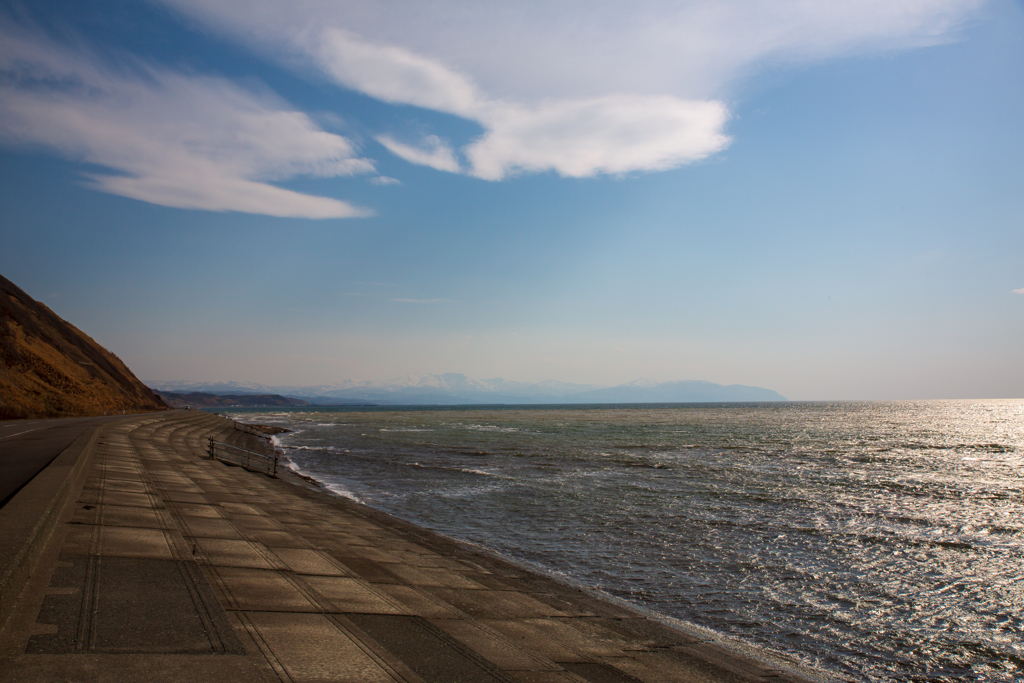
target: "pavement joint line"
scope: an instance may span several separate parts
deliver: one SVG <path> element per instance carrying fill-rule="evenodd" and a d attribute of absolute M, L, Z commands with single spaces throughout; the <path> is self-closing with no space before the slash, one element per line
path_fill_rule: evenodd
<path fill-rule="evenodd" d="M 180 411 L 115 422 L 95 430 L 73 494 L 39 560 L 40 567 L 18 608 L 19 633 L 0 632 L 0 680 L 30 672 L 61 671 L 66 679 L 87 662 L 135 661 L 135 674 L 117 677 L 118 683 L 161 683 L 165 680 L 284 681 L 303 683 L 358 674 L 361 680 L 440 683 L 468 675 L 467 681 L 682 681 L 729 682 L 826 680 L 735 653 L 718 642 L 703 642 L 627 609 L 387 515 L 338 498 L 284 471 L 278 480 L 206 459 L 196 448 L 209 433 L 244 444 L 255 437 L 235 431 L 227 420 L 205 413 Z M 111 619 L 118 619 L 120 580 L 134 581 L 116 568 L 165 567 L 183 596 L 166 627 L 196 623 L 208 654 L 230 650 L 217 628 L 227 628 L 247 654 L 222 654 L 231 673 L 210 679 L 206 656 L 154 654 L 141 621 L 139 634 L 110 632 Z M 24 654 L 15 641 L 60 650 L 66 623 L 74 626 L 71 655 Z M 130 643 L 121 660 L 103 659 L 118 637 Z M 54 606 L 74 602 L 79 589 L 82 608 L 62 620 Z M 332 653 L 309 648 L 332 643 L 356 659 L 340 662 Z M 140 481 L 144 496 L 121 490 Z M 57 571 L 73 583 L 54 583 Z M 162 600 L 158 585 L 151 599 Z"/>
<path fill-rule="evenodd" d="M 250 619 L 246 613 L 238 611 L 234 613 L 234 617 L 240 622 L 265 659 L 266 664 L 270 666 L 282 683 L 297 683 L 288 675 L 287 671 L 274 654 L 272 650 Z"/>

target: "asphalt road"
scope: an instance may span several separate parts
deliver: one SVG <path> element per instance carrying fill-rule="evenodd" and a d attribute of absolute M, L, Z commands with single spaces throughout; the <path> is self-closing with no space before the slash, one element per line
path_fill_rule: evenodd
<path fill-rule="evenodd" d="M 19 489 L 43 469 L 89 427 L 125 417 L 121 415 L 79 418 L 64 418 L 41 420 L 24 420 L 0 421 L 0 508 L 4 505 Z"/>

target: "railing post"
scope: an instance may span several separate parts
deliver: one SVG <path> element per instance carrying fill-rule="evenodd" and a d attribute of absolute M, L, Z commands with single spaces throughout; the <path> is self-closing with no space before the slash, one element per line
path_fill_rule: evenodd
<path fill-rule="evenodd" d="M 214 437 L 208 437 L 210 455 L 211 459 L 217 459 L 232 464 L 240 466 L 249 471 L 257 471 L 276 478 L 280 454 L 276 449 L 272 449 L 272 455 L 253 451 L 226 443 L 215 441 Z M 252 456 L 256 456 L 260 466 L 258 470 L 252 467 Z M 220 456 L 216 455 L 219 446 Z"/>

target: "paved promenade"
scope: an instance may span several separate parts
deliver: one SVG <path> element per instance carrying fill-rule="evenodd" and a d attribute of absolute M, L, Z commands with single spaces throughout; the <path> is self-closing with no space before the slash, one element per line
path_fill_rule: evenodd
<path fill-rule="evenodd" d="M 0 633 L 0 681 L 225 682 L 418 682 L 621 683 L 638 681 L 691 683 L 806 680 L 536 574 L 324 492 L 288 472 L 278 480 L 204 458 L 207 435 L 241 444 L 256 441 L 222 418 L 195 410 L 135 416 L 100 427 L 79 449 L 80 466 L 54 461 L 67 470 L 66 504 L 56 511 L 48 541 L 36 533 L 25 579 L 3 585 L 6 623 Z M 0 533 L 8 533 L 4 515 L 26 515 L 20 496 L 40 496 L 45 480 L 31 482 L 0 513 Z"/>

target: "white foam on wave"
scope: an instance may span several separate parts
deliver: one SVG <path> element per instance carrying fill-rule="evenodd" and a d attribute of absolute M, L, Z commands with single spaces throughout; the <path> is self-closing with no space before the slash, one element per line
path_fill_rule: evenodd
<path fill-rule="evenodd" d="M 497 432 L 504 433 L 517 433 L 527 431 L 517 427 L 505 427 L 494 425 L 454 422 L 441 424 L 445 427 L 459 427 L 473 431 Z"/>
<path fill-rule="evenodd" d="M 325 486 L 328 490 L 337 495 L 350 500 L 359 504 L 365 505 L 365 502 L 349 489 L 340 484 L 334 483 L 326 483 Z"/>
<path fill-rule="evenodd" d="M 327 445 L 319 446 L 292 445 L 283 447 L 289 450 L 302 451 L 324 451 L 337 453 L 340 452 L 347 452 L 347 449 L 341 449 L 340 447 Z"/>
<path fill-rule="evenodd" d="M 407 466 L 423 469 L 430 469 L 455 472 L 460 472 L 470 474 L 502 478 L 512 478 L 502 474 L 471 468 L 449 467 L 445 466 L 424 464 L 417 462 L 407 463 Z"/>
<path fill-rule="evenodd" d="M 477 431 L 497 432 L 506 433 L 516 433 L 521 431 L 521 428 L 509 427 L 502 427 L 495 425 L 488 425 L 468 424 L 465 428 Z"/>
<path fill-rule="evenodd" d="M 343 497 L 359 504 L 365 505 L 365 502 L 349 489 L 340 483 L 322 481 L 311 473 L 301 468 L 299 465 L 289 458 L 285 458 L 283 464 L 290 470 L 303 477 L 311 479 L 336 495 Z"/>

